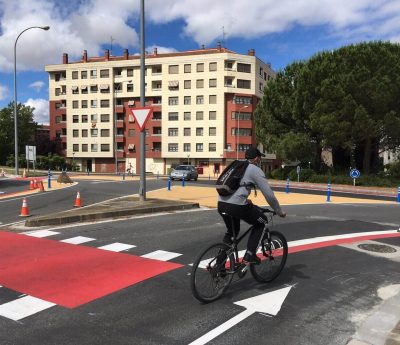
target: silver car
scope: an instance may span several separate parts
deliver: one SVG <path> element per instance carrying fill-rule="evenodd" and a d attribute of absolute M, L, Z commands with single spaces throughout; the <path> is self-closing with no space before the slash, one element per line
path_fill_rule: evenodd
<path fill-rule="evenodd" d="M 198 173 L 195 167 L 190 165 L 180 165 L 173 169 L 170 175 L 172 181 L 173 179 L 182 180 L 182 176 L 185 180 L 192 180 L 197 181 L 198 177 Z"/>

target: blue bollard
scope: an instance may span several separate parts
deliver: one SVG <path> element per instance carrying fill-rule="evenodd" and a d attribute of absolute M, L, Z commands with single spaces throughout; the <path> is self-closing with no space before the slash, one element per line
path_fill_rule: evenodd
<path fill-rule="evenodd" d="M 182 187 L 186 186 L 185 185 L 185 180 L 183 175 L 182 177 Z"/>
<path fill-rule="evenodd" d="M 400 186 L 398 187 L 397 202 L 400 203 Z"/>
<path fill-rule="evenodd" d="M 329 181 L 328 183 L 327 198 L 326 202 L 330 202 L 331 190 L 331 185 Z"/>
<path fill-rule="evenodd" d="M 51 189 L 51 177 L 52 175 L 50 169 L 48 171 L 48 189 Z"/>
<path fill-rule="evenodd" d="M 286 186 L 285 191 L 288 195 L 289 192 L 289 178 L 287 178 Z"/>
<path fill-rule="evenodd" d="M 171 189 L 171 179 L 172 178 L 168 177 L 168 191 L 172 190 Z"/>

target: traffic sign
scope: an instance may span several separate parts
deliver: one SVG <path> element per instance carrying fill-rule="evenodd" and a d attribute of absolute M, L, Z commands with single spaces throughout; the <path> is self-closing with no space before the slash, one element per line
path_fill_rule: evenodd
<path fill-rule="evenodd" d="M 299 176 L 301 169 L 300 165 L 299 164 L 297 167 L 297 173 Z"/>
<path fill-rule="evenodd" d="M 360 173 L 359 170 L 355 169 L 351 169 L 350 173 L 350 177 L 354 179 L 355 179 L 360 177 Z"/>
<path fill-rule="evenodd" d="M 152 113 L 153 109 L 150 107 L 145 107 L 141 108 L 135 108 L 130 110 L 135 118 L 136 122 L 138 125 L 141 132 L 143 131 L 146 123 Z"/>

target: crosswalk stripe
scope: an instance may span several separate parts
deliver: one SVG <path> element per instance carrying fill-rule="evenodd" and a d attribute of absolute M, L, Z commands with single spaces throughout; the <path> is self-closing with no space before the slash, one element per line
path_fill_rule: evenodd
<path fill-rule="evenodd" d="M 134 245 L 132 245 L 121 243 L 116 242 L 111 244 L 99 247 L 97 248 L 100 249 L 107 250 L 115 252 L 119 252 L 133 248 L 137 247 Z"/>
<path fill-rule="evenodd" d="M 59 241 L 62 242 L 72 244 L 80 244 L 88 242 L 93 241 L 96 239 L 82 236 L 76 236 L 78 237 L 74 237 L 66 239 Z"/>
<path fill-rule="evenodd" d="M 182 254 L 171 252 L 161 250 L 157 250 L 157 251 L 152 252 L 145 255 L 142 255 L 142 257 L 150 259 L 153 259 L 163 261 L 167 261 L 182 255 Z"/>
<path fill-rule="evenodd" d="M 49 308 L 56 304 L 49 302 L 30 296 L 26 296 L 10 302 L 0 305 L 0 316 L 1 316 L 17 321 L 24 318 Z"/>
<path fill-rule="evenodd" d="M 52 236 L 53 236 L 61 233 L 53 231 L 45 230 L 35 230 L 37 231 L 33 231 L 23 232 L 22 234 L 34 237 L 41 238 Z"/>

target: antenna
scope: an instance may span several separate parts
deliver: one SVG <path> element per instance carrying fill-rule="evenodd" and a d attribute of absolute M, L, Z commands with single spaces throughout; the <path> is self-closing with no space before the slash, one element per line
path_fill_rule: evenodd
<path fill-rule="evenodd" d="M 110 55 L 112 55 L 112 53 L 113 41 L 115 41 L 115 40 L 111 35 L 110 37 Z"/>
<path fill-rule="evenodd" d="M 226 33 L 224 29 L 224 26 L 222 26 L 222 39 L 221 44 L 223 48 L 224 46 L 225 37 Z"/>

